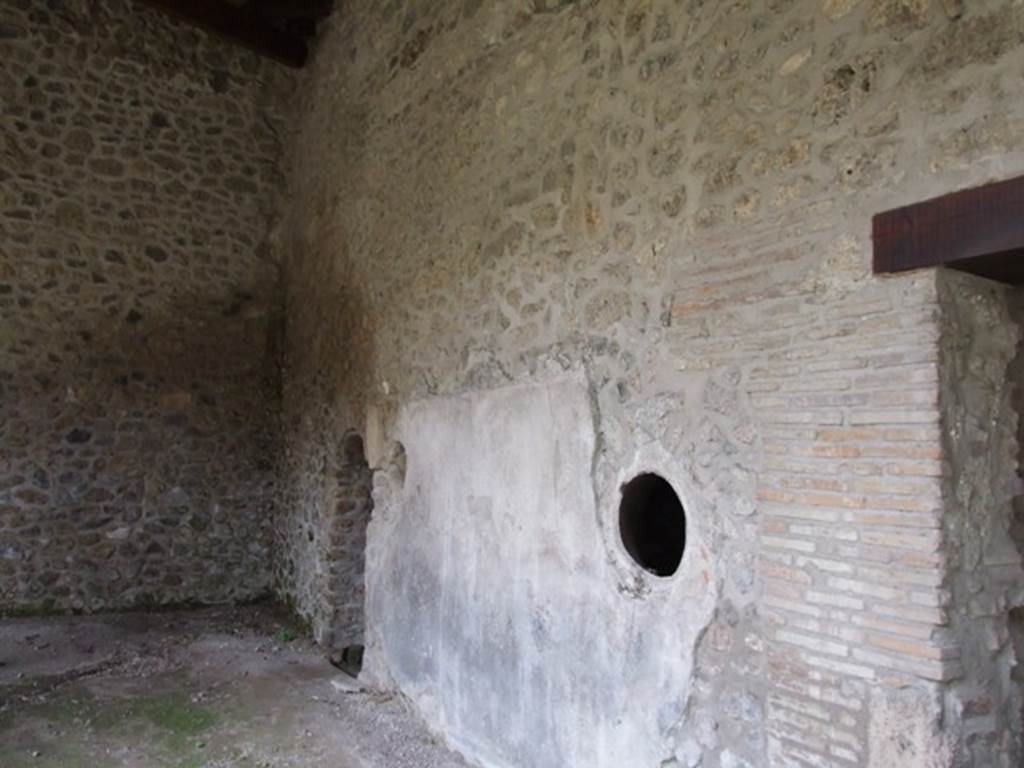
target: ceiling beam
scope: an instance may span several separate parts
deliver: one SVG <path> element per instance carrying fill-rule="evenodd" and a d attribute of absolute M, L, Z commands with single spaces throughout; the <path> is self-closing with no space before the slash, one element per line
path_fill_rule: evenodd
<path fill-rule="evenodd" d="M 291 67 L 300 68 L 304 66 L 308 52 L 304 41 L 273 26 L 267 21 L 241 7 L 237 7 L 223 0 L 142 0 L 146 3 L 174 16 L 203 28 L 212 33 L 227 38 L 256 52 Z"/>
<path fill-rule="evenodd" d="M 327 17 L 332 11 L 334 4 L 333 0 L 248 0 L 245 7 L 268 19 L 321 19 Z"/>
<path fill-rule="evenodd" d="M 1024 284 L 1024 176 L 957 192 L 876 215 L 873 220 L 874 272 L 881 274 L 942 265 L 1012 284 Z"/>

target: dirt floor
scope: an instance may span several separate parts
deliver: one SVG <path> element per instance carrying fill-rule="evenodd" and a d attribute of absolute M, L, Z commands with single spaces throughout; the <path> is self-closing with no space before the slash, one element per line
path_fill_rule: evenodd
<path fill-rule="evenodd" d="M 63 618 L 0 619 L 0 768 L 292 768 L 467 768 L 463 760 L 432 738 L 402 699 L 384 694 L 342 690 L 355 682 L 337 670 L 271 606 L 144 614 L 126 614 Z"/>

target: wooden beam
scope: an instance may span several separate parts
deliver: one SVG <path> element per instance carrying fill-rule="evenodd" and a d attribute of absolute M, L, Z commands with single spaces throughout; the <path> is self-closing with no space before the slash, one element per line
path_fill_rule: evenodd
<path fill-rule="evenodd" d="M 891 273 L 926 267 L 943 265 L 1013 284 L 1024 284 L 1024 176 L 976 188 L 964 190 L 876 215 L 873 220 L 874 273 Z"/>
<path fill-rule="evenodd" d="M 213 33 L 231 40 L 286 65 L 297 68 L 303 67 L 307 57 L 307 46 L 302 40 L 274 27 L 267 21 L 244 9 L 233 5 L 223 0 L 143 0 L 148 4 L 176 17 L 197 25 Z"/>
<path fill-rule="evenodd" d="M 249 0 L 245 5 L 246 10 L 250 10 L 265 18 L 276 20 L 281 19 L 321 19 L 327 17 L 333 11 L 334 0 Z"/>

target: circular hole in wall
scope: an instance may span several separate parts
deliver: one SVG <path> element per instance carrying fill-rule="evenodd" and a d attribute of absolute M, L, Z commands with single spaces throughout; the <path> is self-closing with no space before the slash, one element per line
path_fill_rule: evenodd
<path fill-rule="evenodd" d="M 645 473 L 637 476 L 621 487 L 622 495 L 619 510 L 619 529 L 622 542 L 626 550 L 637 564 L 653 574 L 664 577 L 671 576 L 677 571 L 685 549 L 686 537 L 686 517 L 682 503 L 672 487 L 664 478 L 652 473 Z"/>

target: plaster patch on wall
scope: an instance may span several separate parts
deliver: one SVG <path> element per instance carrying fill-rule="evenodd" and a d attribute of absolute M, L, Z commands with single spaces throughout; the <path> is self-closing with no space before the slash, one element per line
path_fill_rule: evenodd
<path fill-rule="evenodd" d="M 939 692 L 916 689 L 891 689 L 879 688 L 872 691 L 869 735 L 871 746 L 869 768 L 890 768 L 894 766 L 919 766 L 923 768 L 940 768 L 951 764 L 953 751 L 948 734 L 942 732 L 942 704 Z"/>
<path fill-rule="evenodd" d="M 462 396 L 415 401 L 401 411 L 395 431 L 409 455 L 404 489 L 378 482 L 367 556 L 368 624 L 367 681 L 387 687 L 393 684 L 415 701 L 430 721 L 469 757 L 494 765 L 566 766 L 652 766 L 671 754 L 670 732 L 684 715 L 697 636 L 710 618 L 715 596 L 700 544 L 701 527 L 690 506 L 687 553 L 676 576 L 663 579 L 651 576 L 652 586 L 639 595 L 621 588 L 621 563 L 611 563 L 599 518 L 616 512 L 596 507 L 593 478 L 596 439 L 590 392 L 580 377 L 551 383 L 522 385 Z"/>

